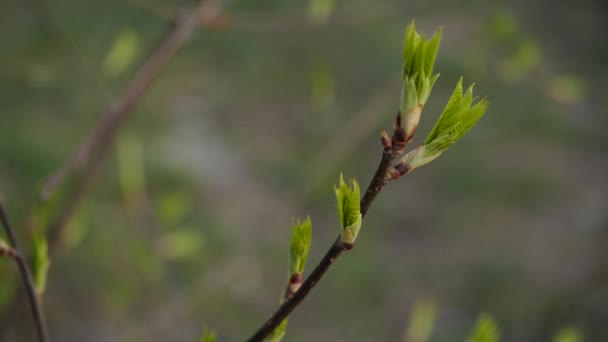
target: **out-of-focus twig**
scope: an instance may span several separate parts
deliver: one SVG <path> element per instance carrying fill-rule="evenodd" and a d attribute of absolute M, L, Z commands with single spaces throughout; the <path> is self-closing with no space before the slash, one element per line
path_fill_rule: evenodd
<path fill-rule="evenodd" d="M 1 201 L 0 202 L 0 219 L 12 248 L 11 257 L 16 261 L 26 290 L 35 324 L 39 341 L 44 342 L 49 341 L 48 332 L 45 317 L 39 297 L 36 292 L 34 281 L 29 267 L 17 240 L 13 229 L 8 218 L 8 216 Z"/>
<path fill-rule="evenodd" d="M 309 30 L 319 26 L 304 9 L 297 11 L 272 11 L 268 12 L 258 11 L 238 11 L 224 12 L 212 22 L 201 22 L 200 25 L 206 28 L 226 30 L 257 31 L 298 31 Z M 401 18 L 396 10 L 390 7 L 379 7 L 375 4 L 372 8 L 351 10 L 342 9 L 334 13 L 331 20 L 333 25 L 350 26 L 357 26 L 374 22 L 382 22 L 392 19 L 397 20 Z M 163 20 L 172 21 L 174 19 L 172 6 L 148 0 L 125 0 L 127 4 L 147 12 Z"/>
<path fill-rule="evenodd" d="M 201 21 L 212 21 L 219 12 L 219 3 L 215 1 L 201 1 L 194 8 L 181 12 L 173 23 L 173 26 L 155 50 L 139 69 L 114 103 L 109 106 L 102 114 L 98 122 L 73 155 L 53 174 L 48 179 L 41 190 L 41 199 L 47 199 L 70 174 L 76 173 L 73 191 L 66 196 L 55 218 L 50 224 L 48 228 L 49 253 L 52 253 L 60 239 L 63 228 L 84 196 L 88 191 L 101 162 L 107 153 L 119 129 L 131 111 L 150 87 L 155 79 L 168 64 L 177 51 L 191 35 Z"/>

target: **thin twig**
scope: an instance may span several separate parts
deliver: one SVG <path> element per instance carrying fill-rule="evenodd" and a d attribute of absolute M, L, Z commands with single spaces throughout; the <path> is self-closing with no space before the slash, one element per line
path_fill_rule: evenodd
<path fill-rule="evenodd" d="M 273 315 L 247 340 L 250 342 L 260 342 L 275 330 L 288 315 L 299 305 L 318 282 L 344 251 L 352 249 L 353 245 L 348 245 L 341 242 L 341 236 L 338 236 L 325 255 L 309 276 L 306 279 L 298 290 L 287 300 L 280 305 Z M 381 140 L 384 148 L 382 153 L 382 157 L 377 169 L 363 197 L 360 202 L 361 217 L 365 217 L 372 203 L 387 182 L 386 176 L 391 166 L 397 157 L 402 154 L 404 148 L 406 143 L 404 130 L 401 126 L 401 116 L 399 112 L 395 120 L 394 131 L 391 139 L 384 131 Z"/>
<path fill-rule="evenodd" d="M 36 327 L 36 329 L 39 341 L 44 342 L 50 341 L 49 340 L 44 313 L 38 296 L 37 296 L 32 274 L 20 248 L 7 214 L 1 201 L 0 202 L 0 221 L 1 221 L 13 250 L 12 256 L 18 266 L 29 300 Z"/>
<path fill-rule="evenodd" d="M 206 1 L 202 0 L 196 7 L 179 15 L 175 21 L 172 28 L 124 89 L 118 99 L 103 112 L 99 121 L 73 155 L 52 175 L 48 179 L 41 191 L 41 199 L 47 199 L 66 178 L 74 171 L 78 172 L 74 184 L 74 190 L 65 200 L 57 215 L 48 228 L 49 251 L 51 254 L 59 241 L 64 227 L 80 202 L 89 189 L 101 162 L 107 154 L 120 128 L 130 113 L 132 108 L 138 103 L 152 84 L 154 80 L 168 64 L 179 49 L 197 27 L 199 22 L 213 20 L 219 11 L 219 5 L 214 1 Z"/>
<path fill-rule="evenodd" d="M 98 122 L 72 156 L 48 178 L 41 190 L 40 197 L 42 201 L 47 200 L 66 179 L 70 174 L 75 174 L 75 178 L 72 192 L 67 194 L 59 207 L 56 215 L 47 228 L 48 254 L 54 254 L 61 239 L 65 226 L 90 188 L 101 163 L 107 154 L 121 126 L 125 121 L 132 109 L 141 99 L 152 84 L 154 80 L 169 63 L 175 54 L 201 22 L 209 22 L 218 15 L 220 8 L 220 0 L 201 0 L 192 9 L 184 11 L 171 22 L 172 26 L 154 51 L 136 72 L 134 76 L 117 98 L 101 115 Z M 8 312 L 13 312 L 19 303 L 18 299 L 13 301 Z M 7 317 L 2 317 L 1 322 Z"/>

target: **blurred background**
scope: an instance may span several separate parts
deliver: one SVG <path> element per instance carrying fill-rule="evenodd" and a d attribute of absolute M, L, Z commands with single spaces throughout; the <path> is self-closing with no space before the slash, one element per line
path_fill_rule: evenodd
<path fill-rule="evenodd" d="M 487 114 L 469 134 L 436 161 L 387 186 L 370 209 L 355 248 L 343 256 L 291 317 L 285 341 L 402 341 L 415 324 L 434 324 L 429 342 L 463 341 L 481 312 L 493 316 L 505 341 L 550 341 L 563 329 L 588 341 L 608 341 L 608 155 L 608 96 L 608 7 L 603 0 L 562 1 L 441 1 L 233 0 L 222 3 L 218 19 L 196 31 L 125 122 L 92 187 L 69 221 L 52 261 L 45 300 L 51 335 L 55 341 L 196 341 L 206 326 L 219 331 L 220 341 L 244 341 L 274 311 L 286 282 L 291 218 L 311 216 L 314 234 L 307 272 L 315 266 L 339 232 L 333 187 L 341 172 L 367 186 L 380 158 L 380 130 L 389 129 L 399 103 L 403 30 L 412 19 L 429 35 L 440 25 L 445 28 L 435 70 L 441 74 L 428 103 L 413 147 L 424 139 L 460 77 L 492 102 Z M 0 194 L 25 246 L 30 223 L 56 214 L 54 205 L 37 205 L 41 185 L 73 152 L 170 27 L 169 19 L 188 1 L 136 0 L 9 0 L 0 2 Z M 0 260 L 0 338 L 4 341 L 34 341 L 33 323 L 25 300 L 16 309 L 13 302 L 23 291 L 13 262 Z"/>

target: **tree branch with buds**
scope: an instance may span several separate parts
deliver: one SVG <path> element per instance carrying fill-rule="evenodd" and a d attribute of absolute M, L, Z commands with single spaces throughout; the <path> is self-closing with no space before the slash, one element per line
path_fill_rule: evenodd
<path fill-rule="evenodd" d="M 288 316 L 305 298 L 342 253 L 353 248 L 364 218 L 376 197 L 387 183 L 435 159 L 468 132 L 484 114 L 489 104 L 485 98 L 473 105 L 474 99 L 472 86 L 462 95 L 462 78 L 433 129 L 422 145 L 409 152 L 400 160 L 396 162 L 416 133 L 424 106 L 431 94 L 432 89 L 440 74 L 432 74 L 443 30 L 439 29 L 429 40 L 424 35 L 416 31 L 414 21 L 406 28 L 403 55 L 403 78 L 400 109 L 394 121 L 392 136 L 385 132 L 381 134 L 382 153 L 380 162 L 370 183 L 361 199 L 359 185 L 355 179 L 346 182 L 340 175 L 339 186 L 335 188 L 341 233 L 312 272 L 293 294 L 289 286 L 285 300 L 265 323 L 249 338 L 249 342 L 262 341 L 272 334 L 271 341 L 278 342 L 284 335 Z M 298 283 L 301 278 L 301 271 L 297 278 Z"/>

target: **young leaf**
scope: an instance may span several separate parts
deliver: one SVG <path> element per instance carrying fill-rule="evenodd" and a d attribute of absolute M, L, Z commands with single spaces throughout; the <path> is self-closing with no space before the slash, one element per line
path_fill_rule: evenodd
<path fill-rule="evenodd" d="M 406 27 L 403 54 L 403 78 L 400 111 L 405 117 L 406 126 L 404 127 L 408 142 L 412 137 L 419 123 L 421 110 L 429 97 L 433 86 L 439 75 L 432 75 L 437 53 L 439 47 L 442 34 L 441 28 L 437 30 L 431 39 L 426 39 L 423 34 L 417 32 L 415 26 L 415 22 L 413 21 Z"/>
<path fill-rule="evenodd" d="M 358 183 L 354 178 L 349 186 L 345 183 L 342 175 L 340 175 L 340 180 L 339 187 L 334 188 L 337 200 L 338 213 L 342 229 L 341 238 L 343 243 L 353 244 L 356 238 L 361 226 L 362 219 L 360 211 L 360 189 Z"/>
<path fill-rule="evenodd" d="M 466 134 L 479 120 L 484 114 L 490 104 L 485 98 L 472 105 L 476 98 L 473 97 L 473 85 L 471 85 L 463 95 L 461 78 L 440 117 L 422 145 L 408 153 L 398 164 L 407 165 L 407 170 L 410 171 L 431 162 Z"/>
<path fill-rule="evenodd" d="M 289 265 L 290 275 L 303 272 L 307 258 L 311 242 L 312 228 L 309 215 L 303 222 L 299 219 L 292 223 L 292 234 L 290 244 L 290 258 Z"/>
<path fill-rule="evenodd" d="M 280 324 L 271 334 L 268 338 L 268 342 L 279 342 L 284 338 L 288 321 L 288 319 L 284 319 Z"/>
<path fill-rule="evenodd" d="M 576 327 L 572 326 L 561 329 L 558 333 L 557 333 L 553 339 L 553 342 L 582 342 L 583 340 L 583 335 L 581 331 Z"/>
<path fill-rule="evenodd" d="M 490 316 L 486 314 L 482 314 L 478 319 L 467 341 L 468 342 L 498 342 L 500 333 L 496 324 Z"/>
<path fill-rule="evenodd" d="M 217 338 L 217 332 L 205 328 L 203 335 L 199 340 L 199 342 L 215 342 Z"/>
<path fill-rule="evenodd" d="M 45 237 L 42 233 L 35 233 L 32 239 L 33 245 L 33 249 L 32 270 L 33 274 L 34 282 L 38 296 L 43 296 L 45 291 L 48 271 L 50 264 L 48 254 L 48 250 L 47 241 Z"/>
<path fill-rule="evenodd" d="M 484 98 L 471 107 L 474 100 L 473 95 L 473 84 L 469 87 L 463 97 L 462 92 L 462 79 L 461 77 L 452 96 L 431 132 L 424 142 L 428 147 L 429 153 L 440 153 L 444 151 L 465 135 L 479 120 L 483 115 L 489 106 L 489 102 Z"/>

